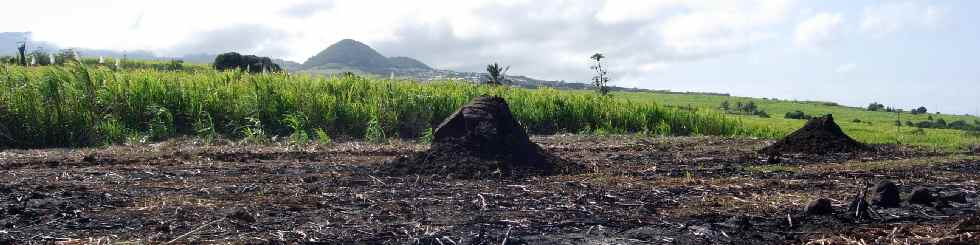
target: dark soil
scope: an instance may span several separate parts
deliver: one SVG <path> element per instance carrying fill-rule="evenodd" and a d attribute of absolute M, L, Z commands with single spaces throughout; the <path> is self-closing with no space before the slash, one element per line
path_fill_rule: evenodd
<path fill-rule="evenodd" d="M 481 96 L 459 109 L 440 124 L 433 134 L 433 142 L 429 150 L 407 157 L 402 157 L 385 163 L 381 172 L 386 175 L 401 176 L 411 174 L 443 176 L 449 178 L 477 178 L 506 176 L 511 177 L 518 177 L 536 175 L 573 174 L 581 172 L 582 167 L 554 156 L 544 151 L 536 144 L 530 141 L 524 129 L 513 116 L 506 101 L 500 97 Z"/>
<path fill-rule="evenodd" d="M 584 244 L 841 244 L 862 242 L 870 244 L 978 244 L 976 216 L 980 203 L 980 159 L 975 155 L 946 154 L 891 146 L 868 152 L 818 155 L 782 155 L 780 164 L 769 163 L 767 155 L 757 153 L 770 141 L 711 137 L 642 138 L 619 136 L 602 137 L 563 135 L 529 138 L 559 158 L 590 165 L 584 173 L 486 179 L 449 179 L 439 175 L 377 175 L 385 160 L 426 151 L 429 146 L 396 141 L 384 146 L 347 141 L 324 147 L 268 146 L 241 145 L 220 141 L 209 146 L 190 140 L 95 149 L 0 150 L 0 244 L 61 243 L 216 244 L 292 243 L 364 244 L 502 244 Z M 872 206 L 870 215 L 860 217 L 845 211 L 855 194 L 868 189 L 867 184 L 883 180 L 894 181 L 900 194 L 909 195 L 914 187 L 927 187 L 938 197 L 933 206 L 902 203 L 892 208 Z M 829 199 L 833 213 L 826 215 L 803 215 L 807 202 L 820 198 Z"/>
<path fill-rule="evenodd" d="M 844 153 L 869 150 L 869 147 L 851 138 L 843 132 L 841 128 L 834 121 L 833 116 L 829 114 L 824 116 L 811 119 L 800 129 L 788 135 L 784 138 L 774 144 L 763 149 L 762 152 L 772 155 L 778 155 L 784 153 L 804 153 L 815 154 L 838 153 Z"/>

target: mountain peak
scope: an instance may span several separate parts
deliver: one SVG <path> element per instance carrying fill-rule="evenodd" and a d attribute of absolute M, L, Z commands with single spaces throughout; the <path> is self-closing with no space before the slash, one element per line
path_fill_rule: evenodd
<path fill-rule="evenodd" d="M 322 51 L 307 60 L 303 65 L 304 69 L 341 70 L 352 70 L 384 75 L 404 69 L 412 69 L 431 70 L 431 68 L 418 60 L 406 57 L 399 57 L 387 58 L 369 46 L 361 42 L 351 39 L 343 39 L 331 45 Z"/>
<path fill-rule="evenodd" d="M 383 73 L 383 68 L 390 67 L 391 65 L 388 59 L 367 45 L 352 39 L 345 39 L 331 45 L 327 48 L 307 60 L 302 66 L 310 68 L 331 64 L 338 64 L 358 68 L 369 68 L 361 70 L 368 72 L 379 72 Z"/>

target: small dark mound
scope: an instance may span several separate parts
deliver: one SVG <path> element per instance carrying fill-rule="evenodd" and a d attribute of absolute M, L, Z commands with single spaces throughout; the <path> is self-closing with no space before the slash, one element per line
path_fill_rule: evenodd
<path fill-rule="evenodd" d="M 833 208 L 829 199 L 823 198 L 818 199 L 814 200 L 809 203 L 804 210 L 805 215 L 825 215 L 833 213 Z"/>
<path fill-rule="evenodd" d="M 913 190 L 911 195 L 908 200 L 909 203 L 914 204 L 930 205 L 932 203 L 936 201 L 936 199 L 933 194 L 928 188 L 922 187 L 918 187 Z"/>
<path fill-rule="evenodd" d="M 499 97 L 480 96 L 461 108 L 440 124 L 433 134 L 433 141 L 430 149 L 412 156 L 395 159 L 382 165 L 381 172 L 388 175 L 407 175 L 411 174 L 438 175 L 456 178 L 479 178 L 499 176 L 518 177 L 536 175 L 572 174 L 581 172 L 583 168 L 579 165 L 565 161 L 546 152 L 536 144 L 530 141 L 523 127 L 514 118 L 505 100 Z"/>
<path fill-rule="evenodd" d="M 841 128 L 834 122 L 833 116 L 829 114 L 822 117 L 813 118 L 806 123 L 804 127 L 794 132 L 772 145 L 762 149 L 762 152 L 771 155 L 776 155 L 780 153 L 807 153 L 814 154 L 837 153 L 843 153 L 868 150 L 869 147 L 851 138 L 843 132 Z"/>
<path fill-rule="evenodd" d="M 890 181 L 885 180 L 879 183 L 875 188 L 875 197 L 873 200 L 873 204 L 882 207 L 899 207 L 900 205 L 899 189 L 895 183 Z"/>

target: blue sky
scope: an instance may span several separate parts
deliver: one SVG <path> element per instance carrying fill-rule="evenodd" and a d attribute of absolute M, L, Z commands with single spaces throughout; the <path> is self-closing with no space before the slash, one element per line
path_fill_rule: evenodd
<path fill-rule="evenodd" d="M 0 18 L 0 32 L 33 31 L 35 39 L 65 46 L 122 50 L 148 50 L 163 55 L 235 51 L 302 61 L 336 41 L 349 37 L 364 42 L 389 56 L 413 56 L 437 68 L 478 71 L 494 60 L 511 66 L 510 73 L 555 80 L 584 81 L 590 78 L 588 58 L 594 52 L 605 52 L 615 85 L 683 91 L 725 92 L 743 96 L 835 101 L 860 107 L 874 101 L 906 109 L 923 105 L 936 112 L 976 114 L 980 108 L 980 73 L 972 60 L 980 54 L 979 2 L 975 1 L 893 1 L 711 0 L 588 1 L 537 0 L 472 1 L 283 0 L 271 5 L 269 1 L 144 1 L 98 0 L 94 1 L 18 1 L 4 5 L 13 9 L 29 9 L 38 11 L 6 11 Z"/>

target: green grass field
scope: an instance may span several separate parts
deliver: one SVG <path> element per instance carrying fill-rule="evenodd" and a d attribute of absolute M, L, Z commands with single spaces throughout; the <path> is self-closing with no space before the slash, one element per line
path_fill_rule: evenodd
<path fill-rule="evenodd" d="M 895 122 L 900 115 L 902 122 L 909 121 L 916 122 L 928 120 L 930 116 L 934 119 L 942 118 L 948 122 L 963 120 L 973 125 L 979 118 L 974 116 L 925 114 L 913 115 L 907 112 L 899 114 L 891 112 L 877 111 L 868 111 L 863 108 L 847 107 L 824 102 L 805 102 L 712 95 L 652 93 L 617 93 L 613 96 L 630 100 L 646 102 L 652 101 L 664 105 L 679 107 L 688 107 L 722 111 L 719 106 L 726 100 L 733 106 L 738 102 L 746 103 L 753 102 L 761 109 L 769 113 L 772 118 L 765 118 L 749 115 L 730 115 L 739 119 L 748 127 L 753 127 L 758 136 L 776 138 L 783 136 L 802 126 L 806 120 L 792 119 L 785 119 L 784 115 L 788 112 L 799 110 L 811 115 L 833 114 L 836 121 L 846 133 L 863 142 L 870 143 L 898 143 L 930 147 L 946 150 L 954 150 L 980 144 L 980 137 L 974 132 L 951 129 L 939 129 L 927 128 L 917 133 L 919 128 L 906 126 L 896 127 Z M 855 118 L 862 122 L 854 122 Z"/>

